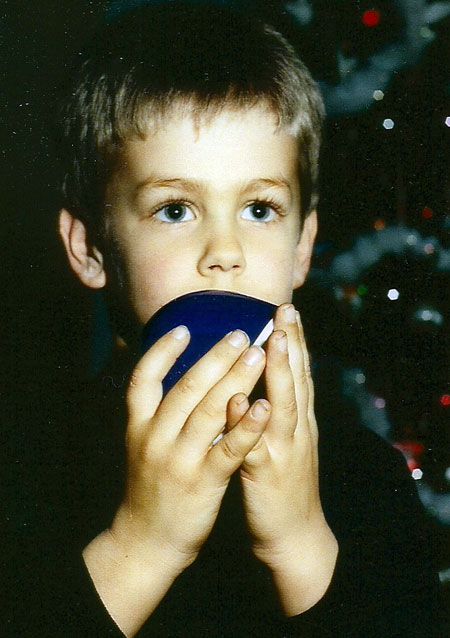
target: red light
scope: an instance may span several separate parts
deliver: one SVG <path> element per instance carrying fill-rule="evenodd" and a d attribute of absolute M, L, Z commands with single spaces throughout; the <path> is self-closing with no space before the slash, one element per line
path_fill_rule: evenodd
<path fill-rule="evenodd" d="M 407 461 L 407 465 L 411 473 L 412 472 L 415 471 L 414 470 L 419 468 L 419 466 L 416 460 L 414 459 L 408 459 Z"/>
<path fill-rule="evenodd" d="M 373 225 L 376 231 L 382 230 L 386 227 L 386 223 L 384 219 L 383 218 L 380 218 L 376 219 Z"/>
<path fill-rule="evenodd" d="M 365 26 L 370 27 L 376 26 L 379 22 L 380 18 L 380 12 L 377 10 L 366 10 L 362 15 L 362 21 Z"/>
<path fill-rule="evenodd" d="M 406 454 L 415 457 L 419 457 L 424 451 L 424 446 L 419 442 L 414 441 L 410 440 L 403 440 L 405 441 L 394 442 L 393 447 Z"/>
<path fill-rule="evenodd" d="M 447 407 L 450 406 L 450 396 L 449 394 L 445 394 L 441 396 L 440 401 L 440 402 L 443 407 Z"/>
<path fill-rule="evenodd" d="M 424 219 L 429 219 L 433 217 L 434 213 L 434 212 L 431 208 L 427 207 L 424 207 L 421 214 Z"/>

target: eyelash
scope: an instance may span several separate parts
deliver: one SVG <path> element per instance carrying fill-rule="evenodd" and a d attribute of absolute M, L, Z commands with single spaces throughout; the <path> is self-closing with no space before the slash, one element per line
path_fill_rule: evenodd
<path fill-rule="evenodd" d="M 271 197 L 267 196 L 262 198 L 256 198 L 245 204 L 243 211 L 250 206 L 257 204 L 269 207 L 274 211 L 278 218 L 286 215 L 286 210 L 281 204 Z M 153 217 L 167 207 L 174 204 L 176 205 L 185 206 L 189 208 L 194 205 L 189 201 L 177 198 L 172 198 L 167 200 L 161 205 L 161 204 L 151 211 L 150 216 Z M 272 223 L 277 221 L 277 219 L 273 219 L 268 222 L 261 221 L 258 223 L 265 224 Z M 166 221 L 161 223 L 167 223 Z"/>

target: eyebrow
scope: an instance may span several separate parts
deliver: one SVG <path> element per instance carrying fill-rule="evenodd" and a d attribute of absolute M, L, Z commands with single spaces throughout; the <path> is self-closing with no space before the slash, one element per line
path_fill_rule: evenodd
<path fill-rule="evenodd" d="M 200 193 L 205 191 L 205 186 L 201 181 L 183 178 L 158 178 L 154 176 L 150 176 L 138 184 L 135 190 L 136 194 L 148 188 L 164 188 L 177 187 L 194 192 Z M 255 190 L 273 188 L 282 188 L 288 190 L 291 195 L 292 189 L 288 180 L 281 176 L 275 177 L 254 179 L 247 183 L 242 184 L 241 188 L 241 192 L 245 194 L 246 192 Z"/>

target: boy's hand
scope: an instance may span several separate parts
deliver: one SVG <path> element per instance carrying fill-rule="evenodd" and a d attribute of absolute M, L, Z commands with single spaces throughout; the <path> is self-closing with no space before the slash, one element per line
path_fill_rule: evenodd
<path fill-rule="evenodd" d="M 145 354 L 132 375 L 127 398 L 129 417 L 127 433 L 127 477 L 124 499 L 109 530 L 93 541 L 84 552 L 86 563 L 101 597 L 116 622 L 127 635 L 133 635 L 163 597 L 175 578 L 194 561 L 215 520 L 230 477 L 260 438 L 270 415 L 270 407 L 266 401 L 258 401 L 216 445 L 211 445 L 225 427 L 228 403 L 231 397 L 239 393 L 249 394 L 264 369 L 265 355 L 259 347 L 248 348 L 247 336 L 239 330 L 225 337 L 188 371 L 162 400 L 162 380 L 188 343 L 187 329 L 180 327 L 163 337 Z"/>
<path fill-rule="evenodd" d="M 306 345 L 298 314 L 291 304 L 281 306 L 277 311 L 274 324 L 275 330 L 267 343 L 266 380 L 267 396 L 272 407 L 271 418 L 262 436 L 246 457 L 241 469 L 243 497 L 249 528 L 254 538 L 253 546 L 256 556 L 270 568 L 285 611 L 288 615 L 296 615 L 314 605 L 326 591 L 333 573 L 337 552 L 337 543 L 325 520 L 319 496 L 318 455 L 317 447 L 318 435 L 313 406 L 313 388 Z M 228 427 L 234 427 L 249 406 L 243 400 L 239 405 L 236 400 L 243 397 L 234 397 L 228 408 Z"/>

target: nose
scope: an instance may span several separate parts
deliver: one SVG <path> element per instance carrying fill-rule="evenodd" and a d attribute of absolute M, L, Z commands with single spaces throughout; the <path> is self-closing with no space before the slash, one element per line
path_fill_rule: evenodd
<path fill-rule="evenodd" d="M 215 224 L 209 230 L 198 264 L 198 269 L 201 275 L 205 276 L 209 276 L 222 273 L 226 273 L 238 275 L 244 270 L 246 263 L 243 248 L 238 233 L 238 229 L 232 228 L 230 224 Z"/>

